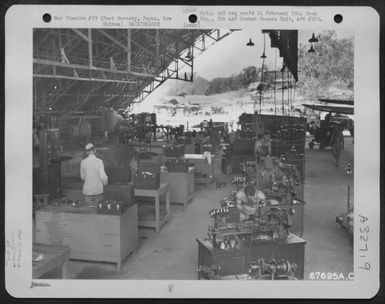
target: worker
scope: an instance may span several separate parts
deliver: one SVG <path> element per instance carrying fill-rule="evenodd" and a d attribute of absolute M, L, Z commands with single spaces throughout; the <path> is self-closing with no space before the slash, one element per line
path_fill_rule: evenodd
<path fill-rule="evenodd" d="M 236 206 L 240 212 L 240 217 L 241 221 L 247 220 L 249 217 L 257 214 L 260 203 L 265 200 L 265 196 L 262 192 L 257 190 L 254 186 L 248 185 L 241 190 L 236 193 L 235 198 L 235 202 Z"/>
<path fill-rule="evenodd" d="M 79 135 L 81 142 L 81 144 L 85 144 L 88 142 L 89 142 L 91 135 L 91 126 L 89 122 L 85 119 L 81 118 L 79 122 Z"/>
<path fill-rule="evenodd" d="M 104 165 L 102 160 L 96 157 L 95 153 L 96 151 L 95 147 L 92 143 L 88 143 L 85 147 L 87 153 L 87 157 L 81 161 L 80 170 L 81 178 L 84 182 L 83 191 L 85 202 L 87 206 L 97 206 L 97 204 L 103 200 L 103 186 L 106 186 L 108 182 L 108 178 L 106 174 L 104 169 Z"/>
<path fill-rule="evenodd" d="M 257 187 L 260 189 L 271 189 L 274 182 L 283 181 L 286 179 L 284 174 L 281 169 L 274 165 L 272 158 L 268 157 L 266 157 L 259 166 L 259 167 L 257 171 Z"/>
<path fill-rule="evenodd" d="M 254 149 L 255 159 L 257 163 L 261 163 L 265 157 L 270 157 L 271 155 L 271 144 L 270 133 L 269 131 L 265 131 L 263 135 L 264 136 L 259 135 L 258 138 L 255 143 Z"/>
<path fill-rule="evenodd" d="M 344 139 L 342 131 L 342 128 L 340 124 L 336 124 L 332 129 L 332 131 L 329 145 L 332 146 L 332 153 L 335 160 L 335 166 L 338 167 L 339 165 L 339 161 L 341 153 L 344 148 Z"/>
<path fill-rule="evenodd" d="M 329 112 L 329 113 L 325 115 L 324 122 L 325 120 L 325 126 L 328 127 L 329 127 L 329 126 L 331 122 L 331 112 Z"/>

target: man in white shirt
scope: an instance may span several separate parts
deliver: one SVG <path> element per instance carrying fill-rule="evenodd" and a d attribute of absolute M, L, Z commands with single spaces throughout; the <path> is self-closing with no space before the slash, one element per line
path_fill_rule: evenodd
<path fill-rule="evenodd" d="M 108 178 L 105 172 L 104 167 L 103 161 L 95 156 L 95 146 L 90 143 L 85 146 L 87 153 L 87 157 L 81 161 L 80 170 L 81 178 L 84 182 L 83 191 L 85 202 L 87 206 L 97 206 L 98 203 L 103 200 L 103 186 L 106 186 L 108 182 Z"/>

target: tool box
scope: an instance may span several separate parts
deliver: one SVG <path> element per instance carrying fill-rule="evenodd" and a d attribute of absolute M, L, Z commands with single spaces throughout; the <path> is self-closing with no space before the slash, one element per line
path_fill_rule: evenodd
<path fill-rule="evenodd" d="M 168 172 L 188 172 L 189 168 L 193 166 L 188 160 L 178 159 L 170 159 L 166 161 L 166 165 Z"/>
<path fill-rule="evenodd" d="M 202 145 L 202 154 L 203 152 L 207 152 L 214 153 L 215 152 L 213 148 L 213 145 L 209 144 L 206 144 Z"/>
<path fill-rule="evenodd" d="M 178 137 L 176 141 L 178 145 L 179 144 L 183 144 L 182 145 L 186 144 L 190 144 L 192 142 L 191 137 L 183 136 L 179 136 L 181 137 Z"/>
<path fill-rule="evenodd" d="M 163 146 L 164 150 L 164 156 L 169 157 L 182 157 L 185 153 L 185 149 L 184 145 L 176 144 L 177 145 L 173 145 Z"/>
<path fill-rule="evenodd" d="M 134 188 L 137 189 L 158 189 L 160 186 L 160 172 L 158 173 L 149 172 L 141 171 L 137 171 L 134 176 Z"/>

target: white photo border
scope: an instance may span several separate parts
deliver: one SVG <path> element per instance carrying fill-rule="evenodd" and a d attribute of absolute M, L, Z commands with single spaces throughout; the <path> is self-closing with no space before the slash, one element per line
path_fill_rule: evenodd
<path fill-rule="evenodd" d="M 215 12 L 219 10 L 261 10 L 268 9 L 278 11 L 316 11 L 322 21 L 314 23 L 282 22 L 222 22 L 206 23 L 201 21 L 196 24 L 197 28 L 253 28 L 257 30 L 269 28 L 277 29 L 354 30 L 354 84 L 355 112 L 354 183 L 355 195 L 354 268 L 355 276 L 353 281 L 257 281 L 232 281 L 106 280 L 32 280 L 32 152 L 32 80 L 33 28 L 104 28 L 103 23 L 77 20 L 73 21 L 53 19 L 50 23 L 43 23 L 42 14 L 49 13 L 53 16 L 125 15 L 149 15 L 149 6 L 27 5 L 14 5 L 8 9 L 5 19 L 5 130 L 5 194 L 6 290 L 14 297 L 38 297 L 61 298 L 71 297 L 122 298 L 371 298 L 379 291 L 380 205 L 379 169 L 380 161 L 380 141 L 379 52 L 380 26 L 378 13 L 371 7 L 313 7 L 223 6 L 167 6 L 161 5 L 151 9 L 151 16 L 172 16 L 172 21 L 161 21 L 159 28 L 193 28 L 188 22 L 188 15 L 202 10 Z M 333 19 L 335 14 L 343 14 L 343 22 L 337 25 Z M 369 231 L 367 242 L 363 234 L 367 226 Z M 362 258 L 363 246 L 367 248 L 366 255 Z"/>

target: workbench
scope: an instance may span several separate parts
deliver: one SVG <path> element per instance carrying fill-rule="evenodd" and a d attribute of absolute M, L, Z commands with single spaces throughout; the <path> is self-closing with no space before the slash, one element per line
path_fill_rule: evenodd
<path fill-rule="evenodd" d="M 39 278 L 48 272 L 57 268 L 61 266 L 61 275 L 62 279 L 70 279 L 69 268 L 70 247 L 66 246 L 60 246 L 46 245 L 37 243 L 33 243 L 33 248 L 32 271 L 32 278 L 35 279 Z M 41 257 L 41 260 L 35 261 L 35 259 Z"/>
<path fill-rule="evenodd" d="M 138 241 L 138 234 L 137 205 L 128 206 L 124 213 L 120 215 L 98 214 L 97 208 L 89 207 L 73 207 L 70 205 L 55 205 L 51 204 L 41 209 L 36 212 L 36 242 L 51 245 L 65 245 L 71 247 L 70 258 L 73 259 L 116 263 L 118 272 L 121 268 L 122 261 L 131 253 L 136 249 Z"/>
<path fill-rule="evenodd" d="M 198 246 L 198 266 L 207 266 L 218 265 L 220 268 L 220 275 L 223 276 L 247 273 L 248 265 L 251 261 L 257 261 L 258 258 L 262 258 L 266 260 L 276 260 L 287 259 L 288 261 L 296 263 L 297 267 L 295 274 L 296 279 L 304 279 L 304 254 L 306 241 L 293 234 L 289 234 L 288 238 L 271 241 L 266 241 L 252 242 L 251 246 L 248 246 L 241 244 L 235 249 L 226 250 L 214 248 L 209 240 L 200 238 L 196 239 Z M 198 273 L 198 279 L 200 279 L 200 275 Z"/>
<path fill-rule="evenodd" d="M 192 200 L 194 193 L 194 167 L 189 167 L 187 172 L 175 172 L 161 171 L 160 180 L 168 184 L 170 192 L 170 202 L 176 204 L 182 204 L 185 209 L 188 203 Z"/>
<path fill-rule="evenodd" d="M 155 228 L 158 234 L 161 226 L 167 222 L 170 217 L 170 189 L 168 183 L 161 182 L 159 189 L 135 189 L 135 197 L 147 197 L 154 198 L 155 218 L 151 219 L 139 219 L 138 224 L 142 227 L 148 227 Z M 166 195 L 166 213 L 161 218 L 160 205 L 160 197 Z M 138 204 L 141 200 L 137 200 Z"/>
<path fill-rule="evenodd" d="M 222 156 L 213 154 L 211 156 L 211 163 L 209 164 L 208 160 L 201 154 L 185 154 L 183 158 L 189 160 L 190 163 L 194 164 L 195 172 L 195 184 L 204 184 L 206 185 L 212 182 L 215 178 L 220 176 L 222 172 Z M 199 176 L 199 173 L 203 173 L 207 175 L 206 177 Z"/>

